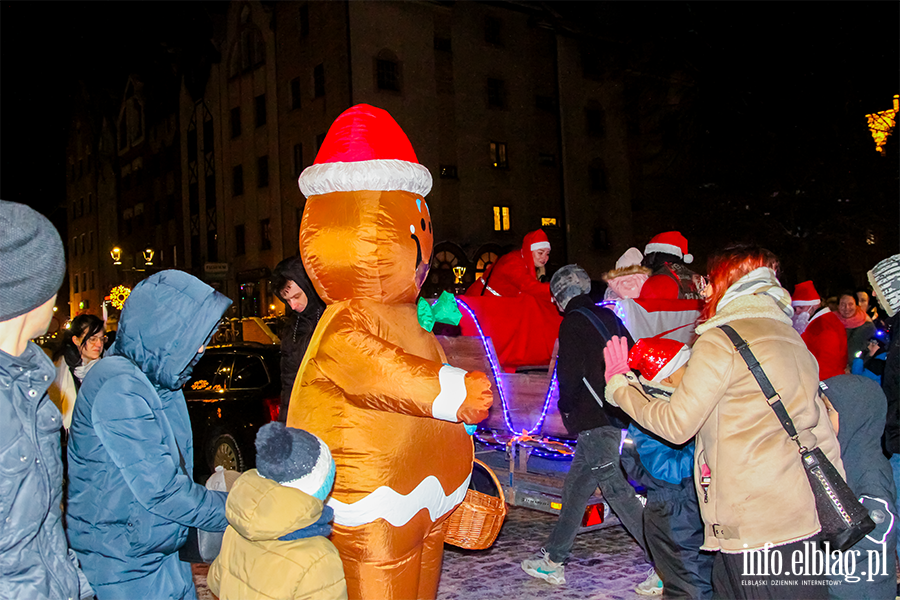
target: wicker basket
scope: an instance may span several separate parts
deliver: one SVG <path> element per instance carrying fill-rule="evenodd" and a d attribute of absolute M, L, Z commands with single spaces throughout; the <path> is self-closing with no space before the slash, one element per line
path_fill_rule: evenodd
<path fill-rule="evenodd" d="M 498 535 L 508 510 L 502 487 L 493 471 L 482 461 L 475 458 L 474 462 L 481 466 L 491 477 L 499 493 L 499 498 L 472 489 L 468 489 L 464 500 L 443 523 L 444 542 L 465 549 L 481 550 L 490 547 Z"/>

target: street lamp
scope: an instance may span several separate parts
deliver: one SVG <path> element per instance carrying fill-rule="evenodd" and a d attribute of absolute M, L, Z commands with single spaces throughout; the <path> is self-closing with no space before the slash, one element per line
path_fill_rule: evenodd
<path fill-rule="evenodd" d="M 109 252 L 113 260 L 113 265 L 121 265 L 121 259 L 122 251 L 120 247 L 115 247 Z"/>
<path fill-rule="evenodd" d="M 153 249 L 149 247 L 142 251 L 143 257 L 145 261 L 145 265 L 152 266 L 152 260 L 155 253 Z"/>

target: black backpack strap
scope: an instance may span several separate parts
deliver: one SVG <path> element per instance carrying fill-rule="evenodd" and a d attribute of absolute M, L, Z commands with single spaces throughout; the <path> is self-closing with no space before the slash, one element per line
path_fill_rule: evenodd
<path fill-rule="evenodd" d="M 772 385 L 755 356 L 750 349 L 748 344 L 730 325 L 722 325 L 718 327 L 727 335 L 757 381 L 766 398 L 769 405 L 776 414 L 781 424 L 792 440 L 799 445 L 802 451 L 807 450 L 800 444 L 795 427 L 782 402 L 781 398 Z"/>
<path fill-rule="evenodd" d="M 609 341 L 612 337 L 607 328 L 599 318 L 592 311 L 585 307 L 579 307 L 572 312 L 585 316 L 600 333 L 604 340 Z"/>

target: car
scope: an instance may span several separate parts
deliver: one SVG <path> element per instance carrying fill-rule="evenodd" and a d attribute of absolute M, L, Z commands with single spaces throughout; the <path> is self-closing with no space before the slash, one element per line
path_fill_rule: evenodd
<path fill-rule="evenodd" d="M 196 481 L 202 483 L 218 466 L 242 472 L 255 466 L 255 438 L 259 427 L 279 417 L 281 387 L 280 372 L 280 349 L 278 345 L 267 345 L 250 342 L 209 347 L 195 366 L 190 379 L 183 388 L 192 427 L 194 446 L 194 475 Z"/>

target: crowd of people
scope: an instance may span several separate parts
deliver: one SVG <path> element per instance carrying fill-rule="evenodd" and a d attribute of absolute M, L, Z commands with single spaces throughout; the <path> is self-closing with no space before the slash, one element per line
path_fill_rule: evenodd
<path fill-rule="evenodd" d="M 636 591 L 668 598 L 893 598 L 896 592 L 896 503 L 900 478 L 900 417 L 898 403 L 900 254 L 884 260 L 869 272 L 870 289 L 840 293 L 835 311 L 822 301 L 812 281 L 798 284 L 791 295 L 779 282 L 779 258 L 759 246 L 731 246 L 711 257 L 705 276 L 691 271 L 686 239 L 678 232 L 662 232 L 640 251 L 631 247 L 602 278 L 608 286 L 599 303 L 590 276 L 576 264 L 562 267 L 546 282 L 541 280 L 551 247 L 541 231 L 529 233 L 521 249 L 503 258 L 474 285 L 471 294 L 532 295 L 553 303 L 561 315 L 557 369 L 563 422 L 578 444 L 564 486 L 560 517 L 538 556 L 521 562 L 524 572 L 555 585 L 565 584 L 565 566 L 587 502 L 597 487 L 653 567 Z M 329 445 L 313 433 L 285 425 L 296 374 L 325 308 L 298 256 L 279 264 L 272 284 L 290 312 L 282 338 L 283 396 L 280 420 L 259 429 L 255 470 L 228 479 L 224 490 L 194 483 L 191 427 L 182 390 L 231 301 L 186 272 L 162 271 L 137 284 L 121 315 L 114 344 L 108 347 L 103 320 L 86 314 L 75 318 L 51 358 L 30 340 L 46 332 L 65 269 L 63 244 L 49 220 L 24 205 L 0 201 L 0 517 L 0 598 L 196 598 L 189 562 L 178 556 L 192 528 L 222 534 L 221 551 L 209 571 L 209 587 L 221 598 L 347 598 L 342 546 L 331 542 L 334 511 L 326 504 L 337 474 Z M 790 577 L 746 572 L 746 553 L 765 550 L 786 565 L 821 540 L 816 502 L 795 445 L 822 449 L 872 516 L 877 528 L 853 548 L 866 556 L 881 551 L 883 570 L 864 578 L 796 572 Z M 614 312 L 613 303 L 679 301 L 692 320 L 669 329 L 666 319 L 646 320 L 638 329 Z M 789 437 L 759 383 L 763 371 L 797 430 Z M 740 348 L 747 346 L 759 364 L 752 371 Z"/>

